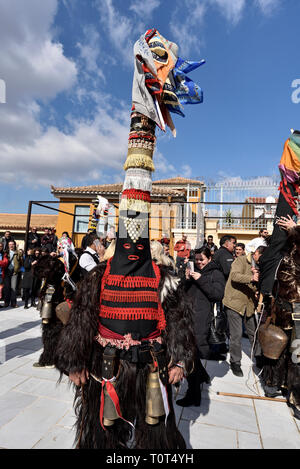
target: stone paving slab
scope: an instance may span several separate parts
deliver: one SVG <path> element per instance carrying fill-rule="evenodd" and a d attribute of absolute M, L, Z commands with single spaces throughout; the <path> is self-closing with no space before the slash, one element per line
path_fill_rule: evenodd
<path fill-rule="evenodd" d="M 257 414 L 262 442 L 265 449 L 300 449 L 300 435 L 294 418 L 293 418 L 290 410 L 285 403 L 266 401 L 255 401 L 254 405 Z"/>
<path fill-rule="evenodd" d="M 44 437 L 40 439 L 40 441 L 33 446 L 33 449 L 59 449 L 72 448 L 73 446 L 75 436 L 73 430 L 55 425 Z"/>
<path fill-rule="evenodd" d="M 0 397 L 0 432 L 4 429 L 5 433 L 6 424 L 10 422 L 25 409 L 38 399 L 37 397 L 29 394 L 25 394 L 17 393 L 13 391 L 10 391 Z M 3 446 L 0 440 L 0 447 L 4 447 Z"/>
<path fill-rule="evenodd" d="M 204 423 L 220 427 L 251 432 L 254 433 L 258 433 L 257 423 L 254 408 L 238 404 L 208 399 L 202 399 L 200 408 L 192 407 L 185 408 L 181 418 L 190 421 L 195 421 L 199 423 Z"/>
<path fill-rule="evenodd" d="M 202 424 L 197 421 L 193 423 L 182 419 L 178 427 L 185 439 L 188 449 L 237 449 L 237 432 L 234 430 L 223 428 L 217 426 Z"/>
<path fill-rule="evenodd" d="M 261 439 L 259 434 L 253 434 L 248 432 L 244 432 L 238 431 L 237 434 L 238 444 L 238 448 L 241 449 L 262 449 L 262 444 Z"/>
<path fill-rule="evenodd" d="M 6 374 L 4 378 L 0 379 L 0 396 L 7 393 L 15 388 L 15 387 L 29 379 L 28 377 L 20 375 L 18 375 L 12 372 Z"/>
<path fill-rule="evenodd" d="M 0 447 L 12 449 L 27 449 L 31 448 L 40 441 L 41 437 L 47 434 L 56 423 L 68 410 L 67 404 L 63 401 L 53 400 L 45 398 L 36 398 L 32 405 L 28 406 L 13 419 L 0 428 Z M 22 397 L 26 396 L 27 398 L 28 395 L 21 393 L 15 393 Z M 34 398 L 34 396 L 29 397 Z"/>
<path fill-rule="evenodd" d="M 73 403 L 72 394 L 69 387 L 66 383 L 62 383 L 58 384 L 50 380 L 46 379 L 42 379 L 34 377 L 30 377 L 24 382 L 14 388 L 15 391 L 26 393 L 39 397 L 43 397 L 50 398 L 61 401 L 69 402 Z"/>
<path fill-rule="evenodd" d="M 64 376 L 61 384 L 57 386 L 59 374 L 55 369 L 42 369 L 31 367 L 41 353 L 41 332 L 39 314 L 35 308 L 27 310 L 21 307 L 14 309 L 0 309 L 0 333 L 1 347 L 5 342 L 6 362 L 0 365 L 0 448 L 17 448 L 54 449 L 73 448 L 75 415 L 72 406 L 74 395 L 73 388 L 68 385 L 68 378 Z M 201 407 L 181 408 L 175 402 L 185 394 L 188 382 L 183 383 L 178 391 L 174 389 L 173 397 L 176 420 L 189 448 L 200 449 L 215 449 L 300 448 L 300 422 L 295 419 L 286 404 L 273 402 L 216 395 L 218 391 L 252 395 L 264 395 L 258 376 L 259 370 L 251 366 L 249 341 L 243 338 L 242 368 L 245 376 L 240 378 L 233 375 L 228 362 L 202 361 L 211 378 L 211 385 L 203 384 Z"/>
<path fill-rule="evenodd" d="M 76 418 L 72 407 L 62 418 L 62 419 L 58 421 L 57 425 L 70 429 L 72 429 L 75 424 L 76 420 Z"/>

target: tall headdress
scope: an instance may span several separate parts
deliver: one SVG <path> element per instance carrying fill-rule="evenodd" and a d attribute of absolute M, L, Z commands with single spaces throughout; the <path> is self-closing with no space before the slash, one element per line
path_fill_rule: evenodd
<path fill-rule="evenodd" d="M 135 67 L 132 92 L 132 108 L 127 157 L 124 165 L 125 177 L 119 211 L 119 223 L 115 254 L 108 262 L 102 283 L 100 302 L 100 316 L 107 318 L 122 319 L 142 319 L 157 320 L 159 330 L 165 329 L 165 320 L 158 293 L 160 274 L 159 268 L 151 259 L 149 236 L 149 218 L 151 199 L 153 163 L 153 155 L 156 141 L 155 132 L 156 124 L 164 131 L 167 124 L 175 137 L 176 133 L 170 112 L 174 112 L 183 116 L 182 103 L 198 103 L 203 101 L 202 90 L 186 75 L 205 62 L 189 62 L 178 58 L 178 46 L 167 40 L 155 29 L 150 29 L 134 44 Z"/>
<path fill-rule="evenodd" d="M 299 185 L 300 183 L 300 131 L 296 131 L 292 130 L 290 137 L 285 142 L 282 156 L 279 164 L 279 168 L 281 176 L 281 180 L 279 188 L 279 196 L 274 219 L 274 227 L 269 247 L 262 255 L 260 259 L 260 291 L 265 295 L 271 295 L 272 292 L 278 266 L 283 256 L 283 252 L 287 239 L 287 232 L 280 227 L 276 222 L 281 217 L 294 216 L 298 216 L 298 202 L 300 191 Z"/>

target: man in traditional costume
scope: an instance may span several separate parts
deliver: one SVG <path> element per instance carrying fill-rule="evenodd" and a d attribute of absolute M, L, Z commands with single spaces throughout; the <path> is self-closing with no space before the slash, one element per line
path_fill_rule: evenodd
<path fill-rule="evenodd" d="M 43 351 L 37 362 L 32 365 L 35 367 L 54 367 L 54 358 L 56 346 L 65 321 L 64 319 L 68 314 L 71 307 L 71 302 L 76 289 L 76 283 L 81 279 L 81 274 L 73 244 L 68 237 L 64 236 L 58 240 L 58 249 L 61 257 L 46 255 L 40 258 L 33 268 L 34 274 L 42 283 L 39 295 L 39 308 L 42 321 L 42 333 Z"/>
<path fill-rule="evenodd" d="M 280 192 L 275 218 L 274 228 L 270 245 L 261 257 L 260 267 L 262 276 L 261 291 L 264 296 L 264 306 L 265 310 L 262 320 L 263 325 L 259 330 L 259 338 L 265 358 L 262 377 L 266 397 L 275 397 L 283 393 L 287 395 L 288 403 L 293 409 L 295 418 L 300 418 L 300 347 L 296 345 L 300 343 L 300 229 L 291 218 L 298 215 L 297 204 L 297 195 L 299 191 L 300 161 L 300 131 L 292 131 L 290 138 L 285 142 L 283 154 L 279 166 L 282 177 Z M 287 236 L 286 228 L 290 228 Z"/>
<path fill-rule="evenodd" d="M 155 29 L 146 32 L 134 45 L 135 71 L 133 87 L 133 100 L 127 158 L 124 167 L 126 172 L 119 212 L 119 223 L 114 256 L 106 262 L 101 263 L 91 271 L 80 285 L 72 307 L 69 321 L 62 332 L 57 350 L 56 365 L 61 372 L 67 373 L 76 386 L 75 406 L 77 417 L 76 443 L 78 448 L 123 448 L 127 447 L 173 449 L 185 447 L 185 442 L 177 428 L 173 409 L 171 385 L 178 382 L 193 369 L 195 344 L 192 321 L 192 312 L 177 278 L 170 271 L 168 266 L 157 265 L 151 258 L 149 235 L 149 217 L 152 185 L 151 174 L 154 168 L 152 159 L 156 140 L 155 133 L 156 124 L 163 130 L 167 122 L 174 135 L 175 129 L 169 110 L 182 114 L 180 101 L 202 102 L 202 92 L 185 74 L 186 70 L 196 68 L 196 64 L 177 58 L 177 46 L 163 38 Z"/>

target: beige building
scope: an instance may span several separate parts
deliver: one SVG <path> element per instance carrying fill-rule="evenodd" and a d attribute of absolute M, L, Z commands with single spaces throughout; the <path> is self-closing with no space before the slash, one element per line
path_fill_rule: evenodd
<path fill-rule="evenodd" d="M 10 231 L 13 237 L 16 242 L 19 249 L 24 249 L 25 234 L 26 230 L 27 214 L 20 214 L 0 213 L 0 237 L 3 238 L 5 231 Z M 43 235 L 46 228 L 53 228 L 57 225 L 58 216 L 49 214 L 31 214 L 31 220 L 30 227 L 37 227 L 37 234 Z"/>
<path fill-rule="evenodd" d="M 150 239 L 161 239 L 164 233 L 171 239 L 171 253 L 174 243 L 180 238 L 183 231 L 187 234 L 192 244 L 195 244 L 197 235 L 196 223 L 197 217 L 197 208 L 203 197 L 204 183 L 199 181 L 181 177 L 177 177 L 158 181 L 153 181 L 151 199 L 152 200 L 150 218 Z M 111 205 L 109 216 L 109 223 L 117 226 L 118 210 L 122 188 L 122 183 L 116 184 L 69 187 L 51 187 L 51 192 L 60 202 L 58 219 L 56 227 L 58 238 L 64 231 L 68 231 L 76 246 L 80 246 L 82 238 L 86 234 L 89 220 L 92 215 L 93 208 L 92 201 L 99 195 L 107 198 Z"/>
<path fill-rule="evenodd" d="M 217 245 L 222 236 L 226 234 L 232 234 L 236 236 L 238 241 L 246 244 L 254 238 L 258 236 L 259 230 L 263 228 L 267 229 L 270 235 L 272 234 L 274 217 L 277 205 L 278 199 L 271 196 L 269 197 L 247 197 L 242 209 L 242 213 L 240 218 L 236 218 L 229 215 L 222 220 L 217 218 L 205 218 L 205 236 L 212 235 Z"/>

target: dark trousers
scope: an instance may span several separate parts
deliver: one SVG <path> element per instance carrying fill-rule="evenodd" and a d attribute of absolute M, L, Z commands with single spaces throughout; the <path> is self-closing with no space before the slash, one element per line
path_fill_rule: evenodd
<path fill-rule="evenodd" d="M 18 274 L 12 274 L 8 272 L 7 271 L 4 280 L 4 300 L 6 305 L 8 305 L 15 306 L 17 301 L 17 286 Z"/>
<path fill-rule="evenodd" d="M 176 264 L 177 272 L 179 277 L 182 278 L 185 276 L 186 264 L 184 262 L 184 258 L 177 256 L 176 260 Z"/>
<path fill-rule="evenodd" d="M 193 371 L 187 376 L 188 387 L 187 394 L 191 396 L 195 399 L 201 399 L 201 384 L 204 382 L 209 382 L 210 378 L 203 365 L 200 359 L 200 355 L 198 347 L 197 348 L 196 356 L 195 358 Z"/>
<path fill-rule="evenodd" d="M 251 317 L 247 317 L 245 313 L 242 317 L 242 315 L 226 307 L 225 308 L 225 314 L 226 312 L 229 328 L 229 332 L 230 338 L 229 342 L 230 362 L 240 365 L 242 356 L 241 343 L 242 336 L 243 332 L 243 322 L 245 327 L 251 346 L 253 346 L 255 331 L 257 326 L 254 313 Z M 261 349 L 257 340 L 254 347 L 254 356 L 261 356 Z"/>
<path fill-rule="evenodd" d="M 28 306 L 29 298 L 31 301 L 31 305 L 32 307 L 35 303 L 35 293 L 31 290 L 33 289 L 25 288 L 23 290 L 25 305 L 26 306 Z"/>

